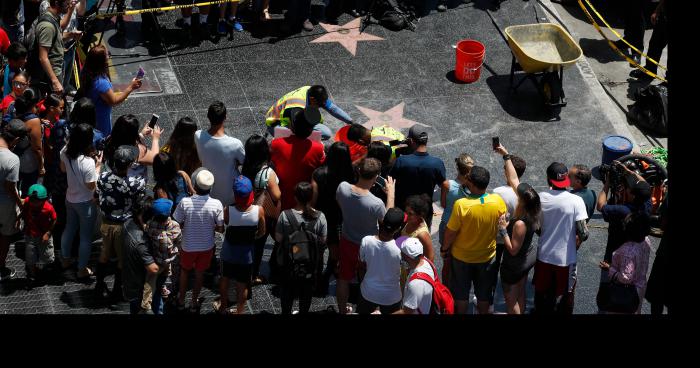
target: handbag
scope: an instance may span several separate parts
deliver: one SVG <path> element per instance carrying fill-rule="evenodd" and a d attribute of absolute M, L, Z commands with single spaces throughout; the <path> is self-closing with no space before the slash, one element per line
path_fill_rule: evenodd
<path fill-rule="evenodd" d="M 616 281 L 615 276 L 614 274 L 609 286 L 609 297 L 607 303 L 606 310 L 610 312 L 621 313 L 636 313 L 640 303 L 640 301 L 636 286 L 633 284 L 623 284 Z"/>
<path fill-rule="evenodd" d="M 255 188 L 264 188 L 256 192 L 256 198 L 254 202 L 257 205 L 261 206 L 264 210 L 266 217 L 270 217 L 276 219 L 279 217 L 281 210 L 281 203 L 275 203 L 272 198 L 268 190 L 266 185 L 264 185 L 268 177 L 269 166 L 265 166 L 261 171 L 262 171 L 261 175 L 255 177 L 257 180 L 255 184 Z"/>

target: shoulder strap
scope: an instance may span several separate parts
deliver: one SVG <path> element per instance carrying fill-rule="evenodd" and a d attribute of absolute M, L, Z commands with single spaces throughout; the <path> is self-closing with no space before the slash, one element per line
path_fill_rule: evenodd
<path fill-rule="evenodd" d="M 256 187 L 259 188 L 263 187 L 263 181 L 264 183 L 266 177 L 268 174 L 270 167 L 267 165 L 265 165 L 260 171 L 260 175 L 257 182 L 256 183 Z"/>
<path fill-rule="evenodd" d="M 36 27 L 43 22 L 47 22 L 54 26 L 56 33 L 52 42 L 55 43 L 59 36 L 62 36 L 62 30 L 59 23 L 56 22 L 55 18 L 48 12 L 44 12 L 39 18 L 36 24 Z M 34 34 L 34 48 L 36 51 L 36 45 L 39 39 Z M 31 30 L 36 34 L 36 28 Z"/>
<path fill-rule="evenodd" d="M 434 289 L 435 281 L 435 280 L 426 273 L 422 272 L 415 272 L 408 281 L 412 281 L 418 279 L 418 280 L 422 280 L 428 282 Z"/>
<path fill-rule="evenodd" d="M 300 228 L 300 225 L 296 218 L 295 214 L 294 214 L 292 209 L 289 209 L 284 211 L 285 215 L 288 219 L 288 220 L 292 227 L 292 231 L 294 231 Z"/>

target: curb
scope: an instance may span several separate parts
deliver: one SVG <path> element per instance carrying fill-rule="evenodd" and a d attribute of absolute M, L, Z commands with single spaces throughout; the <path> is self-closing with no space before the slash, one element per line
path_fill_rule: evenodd
<path fill-rule="evenodd" d="M 629 128 L 627 121 L 627 117 L 619 110 L 611 100 L 601 85 L 599 80 L 589 63 L 585 55 L 582 55 L 576 65 L 580 73 L 592 94 L 598 102 L 601 111 L 609 120 L 616 134 L 624 136 L 631 140 L 633 144 L 633 152 L 636 152 L 641 148 Z M 551 12 L 556 19 L 551 19 L 550 15 L 546 13 L 547 19 L 551 22 L 555 22 L 563 26 L 577 42 L 580 38 L 572 29 L 569 25 L 564 23 L 556 8 L 555 8 L 550 0 L 536 0 L 540 3 L 548 8 L 545 13 Z"/>

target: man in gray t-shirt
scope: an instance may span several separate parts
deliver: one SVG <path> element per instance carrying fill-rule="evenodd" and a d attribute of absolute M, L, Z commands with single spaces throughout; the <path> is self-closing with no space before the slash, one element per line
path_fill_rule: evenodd
<path fill-rule="evenodd" d="M 387 192 L 387 204 L 386 208 L 381 200 L 372 194 L 370 190 L 381 170 L 381 163 L 377 160 L 370 157 L 361 161 L 359 165 L 359 179 L 355 186 L 343 181 L 339 186 L 335 195 L 343 216 L 342 235 L 340 240 L 339 259 L 339 278 L 337 284 L 337 300 L 340 314 L 348 313 L 346 305 L 349 293 L 349 282 L 354 279 L 359 267 L 359 250 L 362 239 L 366 236 L 378 234 L 378 225 L 384 217 L 386 209 L 394 206 L 394 185 L 392 177 L 388 177 L 386 186 Z"/>
<path fill-rule="evenodd" d="M 0 281 L 14 277 L 14 270 L 6 267 L 6 259 L 9 249 L 9 237 L 15 234 L 17 231 L 15 224 L 17 216 L 17 209 L 22 203 L 17 191 L 16 184 L 19 179 L 19 172 L 20 162 L 18 156 L 10 151 L 17 143 L 21 139 L 27 135 L 27 129 L 22 121 L 16 119 L 11 121 L 0 135 Z"/>
<path fill-rule="evenodd" d="M 244 147 L 240 140 L 226 135 L 224 125 L 226 118 L 226 108 L 222 102 L 216 101 L 210 105 L 207 116 L 211 124 L 210 130 L 198 130 L 195 134 L 196 149 L 204 167 L 211 171 L 216 179 L 210 193 L 211 197 L 220 201 L 225 207 L 234 203 L 233 183 L 235 178 L 239 176 L 239 166 L 243 164 L 245 157 Z"/>

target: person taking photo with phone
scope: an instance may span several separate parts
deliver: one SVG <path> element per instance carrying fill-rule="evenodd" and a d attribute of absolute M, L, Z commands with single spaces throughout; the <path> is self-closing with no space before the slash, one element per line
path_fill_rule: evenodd
<path fill-rule="evenodd" d="M 100 45 L 91 49 L 88 54 L 82 73 L 81 80 L 81 89 L 76 96 L 76 98 L 84 96 L 89 97 L 96 106 L 97 128 L 107 136 L 111 135 L 112 129 L 112 107 L 120 104 L 127 99 L 130 94 L 141 87 L 142 83 L 140 79 L 134 78 L 124 91 L 119 92 L 115 92 L 109 77 L 108 68 L 108 54 L 107 50 L 104 46 Z"/>

